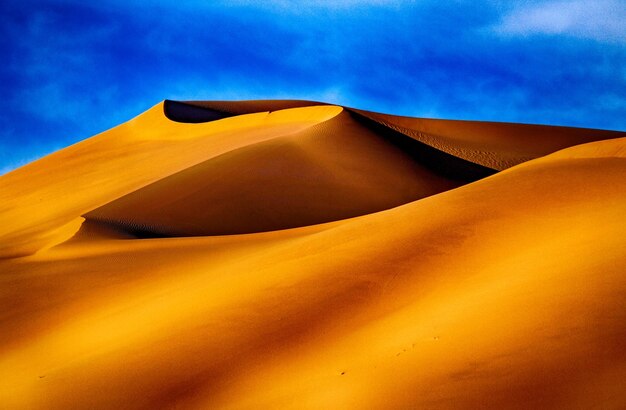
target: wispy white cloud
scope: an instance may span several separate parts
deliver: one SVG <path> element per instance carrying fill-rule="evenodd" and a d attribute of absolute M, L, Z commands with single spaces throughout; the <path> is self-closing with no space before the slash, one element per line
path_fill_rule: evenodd
<path fill-rule="evenodd" d="M 626 43 L 626 3 L 622 0 L 558 0 L 554 1 L 547 1 L 531 2 L 512 8 L 492 29 L 498 34 L 508 36 L 527 36 L 540 34 L 553 35 L 564 35 L 574 37 L 622 43 Z"/>

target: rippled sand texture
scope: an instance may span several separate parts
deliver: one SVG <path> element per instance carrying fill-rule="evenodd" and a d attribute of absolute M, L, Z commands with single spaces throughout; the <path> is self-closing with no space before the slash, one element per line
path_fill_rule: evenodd
<path fill-rule="evenodd" d="M 219 408 L 429 408 L 587 408 L 620 409 L 626 407 L 626 134 L 617 132 L 531 125 L 405 118 L 304 101 L 164 102 L 126 123 L 0 177 L 0 409 Z"/>

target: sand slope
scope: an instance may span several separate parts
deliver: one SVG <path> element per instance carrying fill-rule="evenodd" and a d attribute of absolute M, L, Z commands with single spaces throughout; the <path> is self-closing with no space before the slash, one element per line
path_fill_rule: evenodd
<path fill-rule="evenodd" d="M 0 401 L 6 408 L 462 408 L 623 408 L 626 404 L 626 274 L 626 224 L 626 138 L 609 139 L 564 149 L 476 181 L 469 177 L 486 165 L 435 153 L 452 171 L 443 176 L 436 165 L 421 162 L 424 147 L 407 145 L 337 106 L 287 108 L 276 122 L 268 123 L 268 114 L 225 117 L 205 123 L 171 125 L 159 106 L 129 123 L 0 178 L 2 194 L 12 202 L 0 212 L 4 222 L 0 237 L 2 249 L 39 250 L 30 256 L 0 258 Z M 519 137 L 502 144 L 525 153 L 546 149 L 547 143 Z M 41 203 L 33 203 L 33 191 L 47 194 Z M 495 159 L 502 153 L 487 144 L 485 150 Z M 565 145 L 570 131 L 557 129 Z M 137 164 L 142 153 L 154 159 Z M 458 139 L 472 139 L 460 128 Z M 584 134 L 575 131 L 572 146 Z M 80 172 L 72 173 L 69 159 Z"/>
<path fill-rule="evenodd" d="M 245 233 L 283 229 L 322 223 L 380 211 L 450 189 L 461 184 L 459 180 L 441 175 L 414 160 L 409 154 L 359 123 L 344 111 L 331 119 L 299 132 L 246 146 L 226 153 L 163 179 L 87 213 L 86 218 L 141 231 L 145 234 L 173 236 L 195 236 Z"/>
<path fill-rule="evenodd" d="M 422 142 L 449 153 L 496 170 L 502 170 L 525 161 L 571 146 L 588 142 L 621 137 L 623 132 L 527 124 L 445 120 L 396 116 L 359 110 L 354 110 L 362 115 Z"/>
<path fill-rule="evenodd" d="M 131 121 L 0 177 L 0 257 L 32 254 L 49 241 L 48 232 L 66 224 L 83 214 L 148 184 L 212 158 L 241 147 L 300 131 L 333 117 L 341 112 L 342 108 L 332 106 L 299 108 L 271 113 L 263 112 L 197 124 L 178 123 L 166 119 L 161 103 Z"/>

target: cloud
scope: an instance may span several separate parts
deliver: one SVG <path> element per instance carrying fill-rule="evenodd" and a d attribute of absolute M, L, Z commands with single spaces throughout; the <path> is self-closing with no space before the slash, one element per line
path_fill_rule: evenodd
<path fill-rule="evenodd" d="M 558 1 L 545 1 L 535 2 L 516 7 L 502 17 L 501 21 L 491 28 L 497 33 L 508 36 L 525 36 L 541 34 L 550 35 L 564 35 L 568 36 L 621 43 L 626 43 L 626 6 L 622 0 L 562 0 Z"/>

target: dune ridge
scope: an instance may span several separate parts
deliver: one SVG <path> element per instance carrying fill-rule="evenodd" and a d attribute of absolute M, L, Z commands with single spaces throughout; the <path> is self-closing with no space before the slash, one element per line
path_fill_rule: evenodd
<path fill-rule="evenodd" d="M 391 135 L 385 130 L 369 126 L 349 112 L 344 111 L 333 118 L 297 133 L 239 148 L 170 176 L 85 214 L 87 219 L 149 232 L 154 236 L 193 236 L 247 233 L 291 228 L 338 220 L 380 211 L 438 193 L 491 174 L 490 170 L 435 150 L 402 135 Z"/>
<path fill-rule="evenodd" d="M 280 111 L 272 113 L 262 112 L 197 124 L 178 123 L 167 120 L 161 103 L 141 115 L 126 123 L 27 165 L 0 178 L 0 258 L 31 254 L 45 244 L 46 232 L 59 227 L 95 208 L 171 174 L 187 168 L 212 157 L 246 145 L 302 130 L 341 112 L 341 108 L 333 106 L 296 108 L 288 112 Z M 40 206 L 45 201 L 47 207 Z"/>
<path fill-rule="evenodd" d="M 202 102 L 202 112 L 183 103 L 161 103 L 136 119 L 0 178 L 0 247 L 4 252 L 0 268 L 0 404 L 13 409 L 44 408 L 434 408 L 624 408 L 626 385 L 626 253 L 624 249 L 626 202 L 626 135 L 622 133 L 524 125 L 398 118 L 330 105 L 292 106 L 306 102 Z"/>
<path fill-rule="evenodd" d="M 615 131 L 527 124 L 450 120 L 404 117 L 358 110 L 355 111 L 384 125 L 440 150 L 496 170 L 502 170 L 537 157 L 574 145 L 595 141 L 623 137 L 623 132 Z"/>

